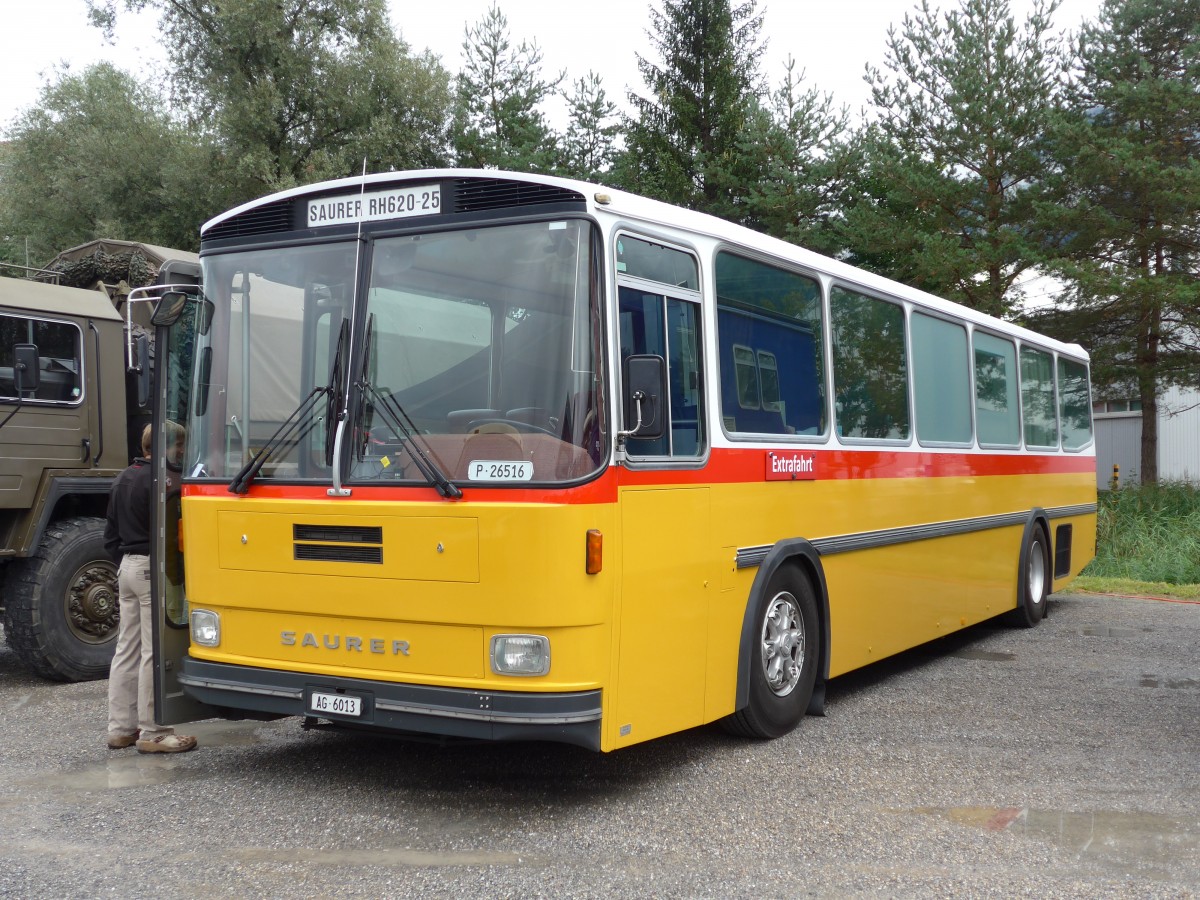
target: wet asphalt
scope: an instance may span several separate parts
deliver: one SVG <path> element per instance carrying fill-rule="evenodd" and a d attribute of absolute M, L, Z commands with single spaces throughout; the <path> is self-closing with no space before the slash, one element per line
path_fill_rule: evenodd
<path fill-rule="evenodd" d="M 795 733 L 773 742 L 747 742 L 709 726 L 604 756 L 560 745 L 433 746 L 358 734 L 301 730 L 299 720 L 258 723 L 205 722 L 192 727 L 202 748 L 180 756 L 148 756 L 105 748 L 105 683 L 48 684 L 26 673 L 6 647 L 0 657 L 0 896 L 18 898 L 233 897 L 1200 897 L 1200 604 L 1061 594 L 1040 627 L 1021 632 L 991 622 L 832 682 L 824 718 L 809 717 Z"/>

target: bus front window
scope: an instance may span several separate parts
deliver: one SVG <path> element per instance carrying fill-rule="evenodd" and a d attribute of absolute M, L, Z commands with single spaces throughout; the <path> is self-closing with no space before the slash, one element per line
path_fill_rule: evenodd
<path fill-rule="evenodd" d="M 203 261 L 203 284 L 216 309 L 213 321 L 196 352 L 196 380 L 189 405 L 187 471 L 193 476 L 230 480 L 277 435 L 273 448 L 254 475 L 257 480 L 328 480 L 331 475 L 326 440 L 332 427 L 326 393 L 313 394 L 327 388 L 343 320 L 349 321 L 355 269 L 355 248 L 352 242 L 293 248 L 280 248 L 207 256 Z"/>
<path fill-rule="evenodd" d="M 373 244 L 366 309 L 367 353 L 361 364 L 361 394 L 351 478 L 360 481 L 431 481 L 423 456 L 455 483 L 566 482 L 592 475 L 603 461 L 598 292 L 593 271 L 592 228 L 582 220 L 511 225 L 380 239 Z"/>

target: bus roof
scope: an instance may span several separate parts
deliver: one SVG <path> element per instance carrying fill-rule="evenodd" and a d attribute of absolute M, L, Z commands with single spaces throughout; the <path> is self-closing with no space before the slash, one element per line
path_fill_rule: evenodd
<path fill-rule="evenodd" d="M 201 235 L 225 221 L 257 208 L 283 200 L 340 189 L 361 189 L 389 183 L 467 178 L 498 179 L 556 186 L 582 194 L 589 211 L 649 225 L 674 228 L 777 257 L 871 291 L 887 294 L 992 329 L 1043 345 L 1069 355 L 1086 358 L 1088 354 L 1079 344 L 1063 342 L 904 284 L 717 217 L 599 184 L 554 176 L 496 170 L 446 168 L 389 172 L 333 180 L 285 190 L 241 205 L 204 223 Z"/>

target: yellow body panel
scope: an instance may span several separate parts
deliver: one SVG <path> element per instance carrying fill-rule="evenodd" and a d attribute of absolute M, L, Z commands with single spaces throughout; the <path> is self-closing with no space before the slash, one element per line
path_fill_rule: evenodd
<path fill-rule="evenodd" d="M 185 497 L 184 508 L 189 604 L 221 613 L 222 646 L 190 649 L 197 659 L 316 674 L 490 690 L 549 692 L 603 689 L 602 749 L 609 750 L 721 718 L 734 710 L 741 632 L 756 568 L 736 568 L 738 548 L 766 547 L 791 537 L 811 540 L 1095 502 L 1094 478 L 1082 475 L 872 479 L 622 487 L 617 502 L 592 504 L 268 500 L 242 497 Z M 837 675 L 1015 608 L 1023 527 L 1010 525 L 823 556 L 828 591 L 831 638 L 830 675 Z M 378 563 L 295 559 L 294 524 L 380 528 Z M 537 633 L 551 638 L 551 673 L 523 679 L 492 674 L 488 651 L 493 634 Z M 1054 581 L 1059 587 L 1092 557 L 1096 518 L 1089 514 L 1051 520 L 1051 547 L 1062 524 L 1073 526 L 1070 574 Z M 604 567 L 598 575 L 585 575 L 585 534 L 591 528 L 604 534 Z"/>

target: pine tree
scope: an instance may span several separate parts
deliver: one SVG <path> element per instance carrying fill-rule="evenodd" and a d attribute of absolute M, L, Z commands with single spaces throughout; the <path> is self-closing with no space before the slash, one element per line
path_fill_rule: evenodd
<path fill-rule="evenodd" d="M 1040 239 L 1030 226 L 1044 163 L 1042 146 L 1048 114 L 1055 101 L 1062 64 L 1055 39 L 1048 36 L 1054 2 L 1040 2 L 1021 28 L 1016 25 L 1008 0 L 960 0 L 959 7 L 940 15 L 925 1 L 888 35 L 887 73 L 867 68 L 877 120 L 862 145 L 869 168 L 848 207 L 842 235 L 854 258 L 864 264 L 887 262 L 887 275 L 995 315 L 1009 314 L 1019 299 L 1018 279 L 1036 262 Z"/>
<path fill-rule="evenodd" d="M 466 29 L 463 45 L 464 64 L 457 81 L 457 98 L 454 135 L 455 153 L 458 164 L 478 168 L 490 167 L 544 173 L 554 170 L 556 153 L 554 137 L 541 106 L 555 93 L 564 75 L 546 81 L 541 74 L 542 53 L 536 42 L 522 42 L 514 47 L 510 39 L 507 19 L 494 4 L 478 23 Z"/>
<path fill-rule="evenodd" d="M 557 173 L 569 177 L 598 182 L 607 178 L 617 154 L 617 141 L 621 131 L 618 109 L 615 103 L 608 99 L 597 73 L 589 72 L 587 76 L 580 78 L 573 83 L 571 93 L 563 95 L 568 104 L 569 125 L 562 139 Z"/>
<path fill-rule="evenodd" d="M 627 188 L 670 202 L 737 220 L 743 217 L 749 188 L 739 144 L 764 92 L 758 67 L 765 46 L 758 40 L 763 18 L 756 10 L 756 0 L 746 0 L 734 6 L 729 0 L 662 0 L 662 9 L 651 9 L 650 39 L 662 62 L 638 56 L 638 68 L 647 89 L 646 97 L 630 91 L 628 99 L 635 112 L 626 124 L 627 146 L 619 164 L 619 181 Z"/>
<path fill-rule="evenodd" d="M 747 213 L 743 223 L 769 234 L 820 251 L 835 252 L 837 239 L 830 226 L 831 219 L 838 215 L 838 201 L 846 178 L 847 146 L 843 141 L 849 116 L 845 108 L 834 109 L 832 97 L 813 88 L 804 88 L 804 73 L 796 71 L 795 60 L 789 57 L 781 85 L 768 96 L 769 106 L 760 106 L 749 120 L 740 141 L 740 150 L 750 177 L 748 183 Z"/>
<path fill-rule="evenodd" d="M 1159 396 L 1170 385 L 1200 386 L 1200 165 L 1200 0 L 1105 0 L 1097 22 L 1084 28 L 1077 41 L 1077 74 L 1070 86 L 1068 111 L 1056 123 L 1053 153 L 1066 203 L 1046 207 L 1047 218 L 1060 235 L 1063 255 L 1056 268 L 1070 283 L 1066 311 L 1055 322 L 1066 338 L 1085 342 L 1093 352 L 1093 380 L 1111 391 L 1138 398 L 1142 404 L 1141 480 L 1156 482 Z"/>

